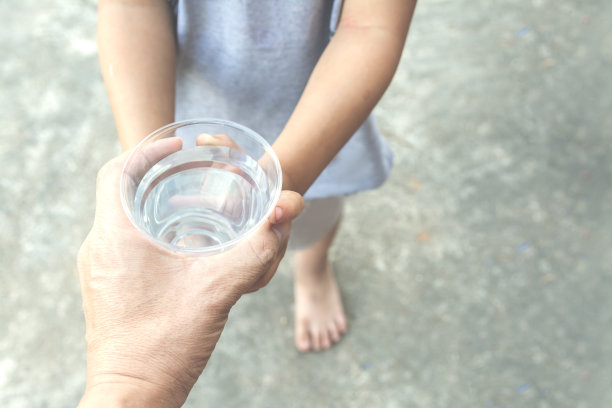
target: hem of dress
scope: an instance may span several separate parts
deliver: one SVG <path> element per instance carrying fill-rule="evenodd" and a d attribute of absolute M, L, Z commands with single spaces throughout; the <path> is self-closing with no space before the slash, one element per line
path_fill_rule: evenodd
<path fill-rule="evenodd" d="M 351 186 L 348 188 L 338 188 L 337 185 L 333 188 L 325 188 L 325 185 L 317 186 L 313 191 L 309 190 L 304 194 L 303 198 L 306 200 L 312 200 L 340 196 L 344 196 L 342 197 L 353 195 L 365 191 L 374 190 L 379 188 L 388 180 L 390 173 L 382 178 L 373 182 L 369 185 Z"/>

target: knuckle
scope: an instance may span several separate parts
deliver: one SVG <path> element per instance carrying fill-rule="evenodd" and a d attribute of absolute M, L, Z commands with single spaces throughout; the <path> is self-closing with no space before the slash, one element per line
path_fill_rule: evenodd
<path fill-rule="evenodd" d="M 113 159 L 104 164 L 98 171 L 96 181 L 98 185 L 113 174 L 115 174 L 120 167 L 121 164 L 119 160 Z"/>
<path fill-rule="evenodd" d="M 261 251 L 259 256 L 262 266 L 267 266 L 271 264 L 275 259 L 277 254 L 277 248 L 272 245 L 264 245 L 264 246 Z"/>
<path fill-rule="evenodd" d="M 85 266 L 85 262 L 86 258 L 84 244 L 82 244 L 79 249 L 77 255 L 77 268 L 80 272 L 81 271 L 83 270 Z"/>
<path fill-rule="evenodd" d="M 77 253 L 77 269 L 78 273 L 82 274 L 88 269 L 89 263 L 89 245 L 88 247 L 89 239 L 89 235 L 81 245 Z"/>
<path fill-rule="evenodd" d="M 96 183 L 98 187 L 103 181 L 105 179 L 107 170 L 105 168 L 106 165 L 104 165 L 98 170 L 96 178 Z"/>
<path fill-rule="evenodd" d="M 278 248 L 271 239 L 261 240 L 261 244 L 254 247 L 253 246 L 252 250 L 256 258 L 258 267 L 263 268 L 267 267 L 272 264 L 276 257 L 278 252 Z"/>

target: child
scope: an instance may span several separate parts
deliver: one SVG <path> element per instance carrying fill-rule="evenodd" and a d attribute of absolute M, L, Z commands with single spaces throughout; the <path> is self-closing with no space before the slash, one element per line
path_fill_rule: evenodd
<path fill-rule="evenodd" d="M 347 324 L 339 292 L 328 257 L 342 210 L 342 196 L 378 186 L 388 177 L 393 157 L 369 115 L 391 81 L 401 55 L 416 0 L 294 0 L 290 1 L 202 0 L 99 0 L 98 38 L 100 62 L 123 150 L 129 149 L 152 131 L 172 121 L 202 117 L 217 117 L 241 123 L 255 130 L 271 143 L 280 160 L 283 172 L 283 188 L 304 194 L 307 203 L 306 210 L 294 224 L 290 246 L 295 250 L 295 295 L 296 300 L 295 345 L 301 351 L 328 349 L 347 330 Z"/>

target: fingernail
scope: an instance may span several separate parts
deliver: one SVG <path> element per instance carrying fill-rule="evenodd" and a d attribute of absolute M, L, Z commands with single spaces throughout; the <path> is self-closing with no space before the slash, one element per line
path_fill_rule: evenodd
<path fill-rule="evenodd" d="M 283 211 L 281 207 L 276 207 L 275 210 L 275 223 L 277 223 L 281 220 L 283 213 Z"/>

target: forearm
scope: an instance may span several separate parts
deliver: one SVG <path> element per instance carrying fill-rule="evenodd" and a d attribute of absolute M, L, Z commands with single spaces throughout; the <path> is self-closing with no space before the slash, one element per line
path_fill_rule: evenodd
<path fill-rule="evenodd" d="M 176 49 L 172 13 L 166 0 L 100 0 L 98 7 L 98 24 L 97 31 L 100 65 L 123 150 L 129 149 L 154 130 L 174 120 L 175 69 Z"/>
<path fill-rule="evenodd" d="M 151 313 L 146 323 L 141 325 L 131 322 L 134 327 L 129 327 L 125 324 L 93 326 L 87 321 L 87 374 L 86 389 L 79 407 L 142 407 L 161 408 L 182 406 L 192 388 L 204 369 L 222 333 L 231 307 L 239 296 L 235 293 L 226 293 L 229 287 L 221 289 L 216 285 L 208 290 L 197 293 L 207 298 L 200 304 L 181 302 L 164 305 L 161 311 Z M 185 317 L 193 312 L 181 310 L 187 306 L 199 311 L 198 322 Z M 165 321 L 171 315 L 178 323 Z M 143 316 L 133 318 L 135 321 Z M 120 316 L 120 312 L 113 315 Z"/>
<path fill-rule="evenodd" d="M 414 4 L 406 0 L 401 0 L 412 5 L 406 18 L 404 29 L 387 29 L 382 26 L 355 25 L 348 17 L 344 19 L 317 64 L 297 106 L 281 134 L 273 146 L 281 162 L 285 183 L 284 188 L 293 190 L 303 194 L 333 158 L 365 120 L 381 97 L 391 81 L 400 59 Z"/>

